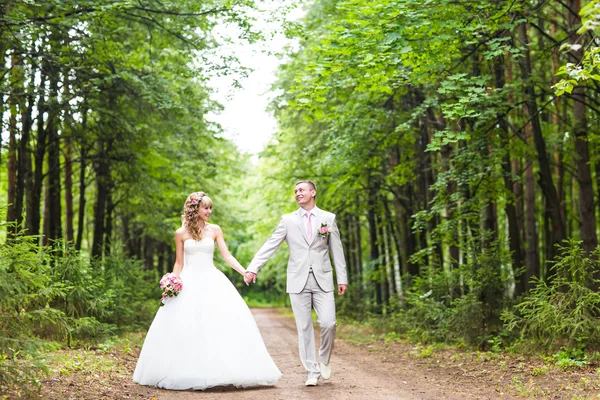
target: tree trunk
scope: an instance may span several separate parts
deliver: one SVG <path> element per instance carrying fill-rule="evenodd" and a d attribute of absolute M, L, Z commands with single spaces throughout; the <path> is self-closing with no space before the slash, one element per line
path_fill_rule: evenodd
<path fill-rule="evenodd" d="M 76 249 L 80 251 L 82 244 L 85 222 L 86 190 L 86 176 L 87 154 L 87 145 L 84 138 L 87 127 L 87 109 L 84 107 L 82 111 L 82 137 L 80 142 L 79 181 L 79 191 L 78 214 L 78 223 L 77 232 Z"/>
<path fill-rule="evenodd" d="M 48 140 L 48 179 L 49 211 L 49 219 L 48 234 L 50 240 L 62 238 L 62 212 L 61 179 L 60 174 L 61 170 L 60 159 L 60 141 L 58 129 L 60 107 L 58 101 L 59 72 L 57 67 L 47 59 L 45 64 L 49 79 L 49 99 L 47 128 Z M 57 44 L 53 44 L 53 50 Z"/>
<path fill-rule="evenodd" d="M 70 243 L 73 243 L 74 239 L 74 228 L 73 219 L 74 215 L 73 202 L 73 186 L 72 153 L 72 149 L 71 138 L 65 138 L 64 156 L 65 160 L 64 173 L 65 197 L 65 240 Z"/>
<path fill-rule="evenodd" d="M 512 270 L 515 271 L 526 265 L 523 255 L 523 250 L 521 244 L 521 236 L 517 216 L 517 208 L 515 204 L 516 200 L 506 200 L 505 211 L 507 216 L 507 220 L 509 237 L 509 246 L 511 254 Z M 508 193 L 512 193 L 513 184 L 511 162 L 509 155 L 508 153 L 504 155 L 502 164 L 504 175 L 504 179 L 505 187 Z M 524 276 L 516 276 L 516 295 L 518 295 L 525 292 L 527 285 Z"/>
<path fill-rule="evenodd" d="M 161 277 L 162 276 L 167 272 L 166 260 L 167 258 L 167 250 L 166 250 L 164 245 L 161 244 L 159 248 L 157 269 Z"/>
<path fill-rule="evenodd" d="M 376 208 L 376 196 L 378 191 L 378 187 L 369 187 L 369 197 L 367 209 L 367 217 L 369 228 L 369 236 L 370 258 L 369 260 L 372 268 L 376 271 L 380 269 L 380 257 L 378 244 L 377 231 Z M 383 302 L 383 297 L 381 281 L 378 276 L 375 282 L 375 287 L 376 303 L 379 309 Z M 373 185 L 371 181 L 369 185 Z"/>
<path fill-rule="evenodd" d="M 379 272 L 381 285 L 383 305 L 387 304 L 391 295 L 391 292 L 389 286 L 390 277 L 388 273 L 389 271 L 389 266 L 388 261 L 390 261 L 384 222 L 378 215 L 377 218 L 378 223 L 379 253 L 381 256 L 381 262 L 379 265 Z"/>
<path fill-rule="evenodd" d="M 415 276 L 419 274 L 419 265 L 410 263 L 409 256 L 414 253 L 414 246 L 413 237 L 410 232 L 410 216 L 414 213 L 412 207 L 412 185 L 408 183 L 401 187 L 394 184 L 393 189 L 394 196 L 393 203 L 396 217 L 396 221 L 398 228 L 398 240 L 399 242 L 398 249 L 401 267 L 405 273 Z M 394 169 L 400 162 L 400 157 L 401 149 L 397 148 L 392 149 L 391 160 L 391 165 Z M 406 200 L 402 200 L 403 195 Z"/>
<path fill-rule="evenodd" d="M 598 206 L 598 211 L 600 216 L 600 160 L 598 160 L 595 165 L 596 178 L 596 182 L 598 190 L 597 196 L 598 202 L 597 200 Z"/>
<path fill-rule="evenodd" d="M 420 159 L 418 163 L 418 172 L 419 192 L 422 208 L 424 210 L 428 210 L 432 199 L 432 195 L 430 188 L 433 183 L 433 175 L 431 167 L 431 152 L 427 152 L 426 149 L 429 142 L 429 136 L 426 123 L 422 122 L 420 130 L 420 137 L 418 141 L 418 150 L 417 154 L 420 154 Z M 439 247 L 434 245 L 430 239 L 430 235 L 434 230 L 436 226 L 435 218 L 431 218 L 427 223 L 427 228 L 422 239 L 427 247 L 431 246 L 432 248 L 431 255 L 427 255 L 428 264 L 430 268 L 433 268 L 434 262 L 434 254 L 439 253 Z"/>
<path fill-rule="evenodd" d="M 151 237 L 145 236 L 144 239 L 143 243 L 144 249 L 143 254 L 144 252 L 144 262 L 145 268 L 149 270 L 153 269 L 154 263 L 154 242 Z"/>
<path fill-rule="evenodd" d="M 356 216 L 353 216 L 354 225 L 355 249 L 354 256 L 357 269 L 355 274 L 358 290 L 359 299 L 362 293 L 363 283 L 363 278 L 362 255 L 362 247 L 361 245 L 362 241 L 361 237 L 362 237 L 361 233 L 360 218 Z"/>
<path fill-rule="evenodd" d="M 402 221 L 401 228 L 405 231 L 403 232 L 405 247 L 406 269 L 408 274 L 417 277 L 420 273 L 420 265 L 411 261 L 410 258 L 416 251 L 417 247 L 417 236 L 411 233 L 412 219 L 412 215 L 414 215 L 413 200 L 415 197 L 415 191 L 413 185 L 405 185 L 405 191 L 406 197 L 410 200 L 405 211 L 402 215 Z"/>
<path fill-rule="evenodd" d="M 47 180 L 43 184 L 44 197 L 43 195 L 43 207 L 42 230 L 42 246 L 48 246 L 50 243 L 50 215 L 51 209 L 49 191 L 49 186 Z"/>
<path fill-rule="evenodd" d="M 509 246 L 511 254 L 512 267 L 513 271 L 521 268 L 524 264 L 522 253 L 520 234 L 517 217 L 516 199 L 509 198 L 506 202 L 505 209 L 507 220 L 509 236 Z M 497 117 L 498 125 L 500 128 L 503 146 L 507 150 L 503 157 L 502 165 L 503 171 L 505 188 L 507 193 L 513 193 L 513 185 L 514 181 L 512 173 L 510 154 L 509 128 L 503 112 L 498 112 Z M 503 89 L 505 85 L 505 60 L 503 56 L 495 58 L 494 67 L 495 85 L 497 89 Z M 524 292 L 526 288 L 526 283 L 523 276 L 516 277 L 516 294 L 518 295 Z"/>
<path fill-rule="evenodd" d="M 132 233 L 133 229 L 132 225 L 130 222 L 130 218 L 127 214 L 122 214 L 121 217 L 122 236 L 122 240 L 125 245 L 126 250 L 129 257 L 135 257 L 136 252 L 136 248 L 133 237 Z"/>
<path fill-rule="evenodd" d="M 99 144 L 101 149 L 98 155 L 98 159 L 95 163 L 96 177 L 96 183 L 97 187 L 96 194 L 96 201 L 94 211 L 94 228 L 92 252 L 92 257 L 97 258 L 102 256 L 104 247 L 105 227 L 106 206 L 108 193 L 109 167 L 105 151 L 105 146 L 102 142 Z"/>
<path fill-rule="evenodd" d="M 75 246 L 77 250 L 81 249 L 83 237 L 85 222 L 86 191 L 86 185 L 85 174 L 87 158 L 85 147 L 82 145 L 80 152 L 79 188 L 78 214 L 77 237 Z"/>
<path fill-rule="evenodd" d="M 487 193 L 484 194 L 485 202 L 482 215 L 482 226 L 484 233 L 483 238 L 483 248 L 487 248 L 491 246 L 493 242 L 497 239 L 497 219 L 495 206 L 494 202 L 493 195 Z"/>
<path fill-rule="evenodd" d="M 74 217 L 73 202 L 73 178 L 72 155 L 72 128 L 70 124 L 72 120 L 71 117 L 68 102 L 64 105 L 67 107 L 63 123 L 64 143 L 64 181 L 65 219 L 65 239 L 67 243 L 72 244 L 74 240 L 73 217 Z M 68 99 L 70 96 L 68 73 L 64 73 L 64 97 Z"/>
<path fill-rule="evenodd" d="M 5 76 L 7 68 L 6 67 L 5 58 L 6 44 L 0 36 L 0 75 Z M 0 96 L 0 127 L 4 127 L 5 101 L 4 96 Z M 3 147 L 3 136 L 4 135 L 0 134 L 0 149 L 4 148 Z M 0 180 L 0 192 L 4 193 L 2 180 Z M 0 151 L 0 167 L 3 163 L 2 156 L 2 151 Z M 0 5 L 0 12 L 4 12 L 4 5 Z M 0 132 L 4 129 L 0 128 Z"/>
<path fill-rule="evenodd" d="M 111 242 L 113 230 L 113 217 L 114 205 L 111 192 L 110 187 L 107 195 L 106 208 L 106 213 L 105 222 L 106 220 L 105 229 L 105 233 L 104 246 L 106 254 L 110 254 L 111 246 Z"/>
<path fill-rule="evenodd" d="M 540 277 L 540 271 L 538 249 L 538 241 L 535 212 L 535 183 L 533 169 L 533 163 L 529 163 L 526 168 L 525 173 L 525 221 L 526 243 L 527 247 L 526 252 L 526 270 L 524 279 L 526 291 L 530 288 L 530 281 L 533 276 Z M 526 131 L 530 131 L 527 127 Z"/>
<path fill-rule="evenodd" d="M 526 114 L 530 122 L 539 165 L 539 178 L 538 182 L 546 199 L 549 213 L 550 213 L 552 225 L 552 234 L 551 243 L 556 244 L 562 242 L 565 238 L 565 227 L 560 212 L 560 203 L 556 189 L 552 179 L 552 175 L 545 142 L 543 136 L 538 113 L 535 88 L 531 73 L 532 68 L 530 59 L 529 42 L 527 34 L 527 26 L 526 22 L 522 22 L 519 26 L 519 41 L 524 48 L 522 56 L 520 59 L 521 72 L 521 76 L 524 82 Z"/>
<path fill-rule="evenodd" d="M 575 142 L 575 157 L 579 190 L 580 234 L 584 250 L 591 252 L 597 247 L 598 243 L 596 231 L 596 223 L 594 205 L 594 195 L 589 154 L 587 116 L 586 118 L 585 86 L 575 86 L 571 94 L 573 101 L 573 130 Z M 573 46 L 569 53 L 570 62 L 577 64 L 582 60 L 585 44 L 582 36 L 578 34 L 577 30 L 581 25 L 579 14 L 581 6 L 581 0 L 566 0 L 569 10 L 567 11 L 568 31 L 573 33 L 569 36 L 569 44 L 574 45 L 580 45 L 576 51 Z"/>
<path fill-rule="evenodd" d="M 416 127 L 419 131 L 419 136 L 415 143 L 415 151 L 419 156 L 416 163 L 416 168 L 415 175 L 417 176 L 418 194 L 418 199 L 421 210 L 429 210 L 430 205 L 433 195 L 430 188 L 434 181 L 431 158 L 433 153 L 427 151 L 427 147 L 430 142 L 428 124 L 426 113 L 418 122 Z M 420 241 L 433 248 L 431 254 L 435 254 L 441 259 L 440 248 L 431 242 L 430 237 L 436 226 L 436 218 L 431 218 L 427 223 L 427 229 L 423 231 Z M 423 93 L 418 89 L 414 89 L 412 93 L 414 98 L 414 106 L 422 104 L 425 100 Z M 428 265 L 433 268 L 434 260 L 434 256 L 428 256 Z"/>
<path fill-rule="evenodd" d="M 524 199 L 523 194 L 524 192 L 522 183 L 524 174 L 518 158 L 514 158 L 512 161 L 512 172 L 513 176 L 521 178 L 522 179 L 515 179 L 512 186 L 512 191 L 515 198 L 516 218 L 518 230 L 520 233 L 519 237 L 522 243 L 525 243 L 525 238 L 523 226 L 524 217 L 525 213 L 524 208 Z"/>
<path fill-rule="evenodd" d="M 396 225 L 399 220 L 398 216 L 393 217 L 389 206 L 388 202 L 385 202 L 386 220 L 387 218 L 389 229 L 389 236 L 391 237 L 390 244 L 391 250 L 393 257 L 393 261 L 391 273 L 394 289 L 400 299 L 402 300 L 404 296 L 402 282 L 402 267 L 400 263 L 400 258 L 401 240 L 398 236 L 398 232 Z"/>
<path fill-rule="evenodd" d="M 562 104 L 560 96 L 554 96 L 553 101 L 555 109 L 552 115 L 552 124 L 559 135 L 559 140 L 555 147 L 555 160 L 556 164 L 555 173 L 557 177 L 557 188 L 558 196 L 561 208 L 561 215 L 562 219 L 565 223 L 566 237 L 570 236 L 567 230 L 566 220 L 565 183 L 565 170 L 563 160 L 563 149 L 562 140 L 564 137 L 564 125 L 563 121 L 560 117 L 560 113 L 562 108 L 566 110 L 567 106 Z M 558 46 L 554 46 L 552 53 L 552 85 L 556 84 L 558 80 L 557 73 L 559 66 L 559 50 Z M 558 25 L 556 19 L 556 12 L 552 15 L 551 32 L 552 37 L 556 37 L 558 33 Z"/>
<path fill-rule="evenodd" d="M 341 222 L 343 229 L 344 235 L 342 235 L 342 243 L 344 251 L 347 260 L 347 277 L 349 285 L 354 285 L 354 272 L 355 268 L 354 263 L 354 258 L 351 253 L 352 249 L 351 235 L 352 235 L 350 223 L 350 215 L 345 215 L 341 218 Z M 159 265 L 160 263 L 160 256 L 159 258 Z"/>
<path fill-rule="evenodd" d="M 142 238 L 143 232 L 141 228 L 137 225 L 135 223 L 133 226 L 133 230 L 134 238 L 132 241 L 134 245 L 134 256 L 141 260 L 143 259 L 143 240 Z"/>
<path fill-rule="evenodd" d="M 21 228 L 23 220 L 23 214 L 27 168 L 26 164 L 28 159 L 27 154 L 28 150 L 31 122 L 31 104 L 26 105 L 25 88 L 25 80 L 22 71 L 21 74 L 21 90 L 23 93 L 18 96 L 18 101 L 21 114 L 21 135 L 18 146 L 17 169 L 16 198 L 15 204 L 17 219 L 17 225 Z M 25 66 L 21 65 L 19 69 L 23 70 Z"/>
<path fill-rule="evenodd" d="M 173 266 L 175 262 L 175 257 L 176 255 L 173 249 L 173 247 L 169 246 L 167 248 L 167 261 L 168 265 Z"/>
<path fill-rule="evenodd" d="M 32 234 L 31 230 L 30 221 L 31 221 L 30 214 L 34 213 L 33 209 L 34 205 L 32 201 L 34 197 L 34 186 L 30 144 L 31 133 L 33 122 L 32 118 L 35 98 L 33 94 L 35 89 L 33 75 L 33 66 L 32 69 L 32 75 L 27 96 L 27 107 L 22 115 L 23 125 L 23 131 L 20 156 L 23 160 L 20 169 L 24 176 L 25 206 L 25 213 L 26 217 L 25 222 L 25 227 L 27 234 Z"/>
<path fill-rule="evenodd" d="M 18 111 L 18 92 L 24 89 L 20 85 L 19 72 L 21 65 L 20 57 L 14 52 L 11 58 L 11 67 L 12 67 L 10 96 L 8 100 L 10 116 L 9 117 L 9 134 L 8 157 L 8 174 L 7 181 L 8 185 L 7 196 L 8 207 L 7 208 L 7 222 L 17 224 L 19 216 L 18 215 L 19 211 L 17 208 L 17 176 L 18 172 L 17 153 L 18 149 L 17 138 L 18 123 L 17 119 Z M 9 225 L 7 229 L 9 237 L 14 235 L 19 228 L 15 225 Z"/>
<path fill-rule="evenodd" d="M 45 99 L 45 82 L 46 78 L 42 70 L 40 73 L 39 95 L 37 103 L 37 131 L 36 146 L 34 156 L 33 187 L 30 201 L 31 215 L 26 215 L 27 220 L 26 223 L 29 232 L 33 235 L 38 235 L 40 231 L 40 226 L 41 220 L 40 215 L 42 196 L 42 191 L 44 186 L 43 179 L 43 165 L 46 152 L 46 145 L 47 137 L 44 125 L 44 114 L 47 110 Z"/>

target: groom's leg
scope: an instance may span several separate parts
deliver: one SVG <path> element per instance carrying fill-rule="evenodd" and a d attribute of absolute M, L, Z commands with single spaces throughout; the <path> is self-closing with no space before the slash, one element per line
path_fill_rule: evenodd
<path fill-rule="evenodd" d="M 290 292 L 290 298 L 291 304 L 295 318 L 298 332 L 298 342 L 301 361 L 308 374 L 308 378 L 318 378 L 320 375 L 316 354 L 316 348 L 314 336 L 314 330 L 312 322 L 312 294 L 310 288 L 306 287 L 301 293 L 295 294 Z"/>
<path fill-rule="evenodd" d="M 320 341 L 319 358 L 322 363 L 329 365 L 331 354 L 333 350 L 336 331 L 335 305 L 334 292 L 329 292 L 317 291 L 313 293 L 313 303 L 320 327 Z"/>

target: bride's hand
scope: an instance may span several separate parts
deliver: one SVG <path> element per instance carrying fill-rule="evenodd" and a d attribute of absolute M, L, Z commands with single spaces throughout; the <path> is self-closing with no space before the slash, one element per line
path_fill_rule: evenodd
<path fill-rule="evenodd" d="M 250 282 L 255 283 L 256 281 L 256 274 L 250 271 L 246 271 L 244 275 L 244 280 L 247 286 L 248 285 L 249 287 Z"/>

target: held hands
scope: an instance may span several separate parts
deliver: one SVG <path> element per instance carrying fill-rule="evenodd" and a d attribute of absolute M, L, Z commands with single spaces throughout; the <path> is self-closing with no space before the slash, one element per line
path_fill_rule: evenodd
<path fill-rule="evenodd" d="M 248 287 L 251 282 L 256 284 L 256 280 L 257 274 L 254 273 L 250 271 L 246 271 L 244 275 L 244 281 Z"/>
<path fill-rule="evenodd" d="M 346 292 L 348 286 L 345 284 L 339 284 L 338 287 L 338 295 L 341 296 Z"/>

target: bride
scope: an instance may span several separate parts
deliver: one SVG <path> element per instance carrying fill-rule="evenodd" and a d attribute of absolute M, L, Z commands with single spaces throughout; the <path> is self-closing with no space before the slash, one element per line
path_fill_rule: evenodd
<path fill-rule="evenodd" d="M 183 226 L 175 232 L 176 260 L 173 272 L 183 280 L 183 288 L 177 297 L 167 299 L 166 304 L 159 309 L 145 339 L 132 380 L 140 384 L 175 390 L 202 390 L 217 386 L 251 387 L 255 386 L 274 385 L 282 375 L 268 353 L 251 312 L 231 282 L 212 262 L 215 243 L 224 259 L 235 270 L 244 276 L 245 270 L 230 253 L 224 240 L 223 232 L 219 226 L 207 222 L 212 212 L 212 201 L 204 192 L 196 192 L 189 195 L 184 204 Z"/>

